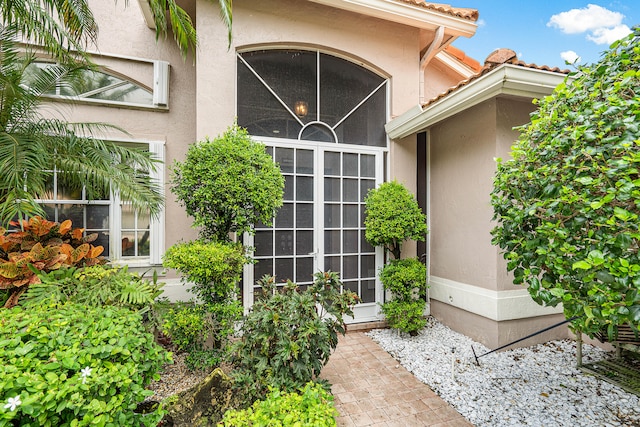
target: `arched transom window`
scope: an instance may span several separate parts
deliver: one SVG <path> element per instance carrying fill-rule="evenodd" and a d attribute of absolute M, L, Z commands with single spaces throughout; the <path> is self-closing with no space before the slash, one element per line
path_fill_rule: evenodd
<path fill-rule="evenodd" d="M 382 147 L 386 147 L 386 135 L 384 129 L 386 118 L 386 79 L 363 67 L 343 59 L 316 51 L 286 50 L 262 50 L 238 53 L 238 124 L 247 128 L 251 135 Z"/>

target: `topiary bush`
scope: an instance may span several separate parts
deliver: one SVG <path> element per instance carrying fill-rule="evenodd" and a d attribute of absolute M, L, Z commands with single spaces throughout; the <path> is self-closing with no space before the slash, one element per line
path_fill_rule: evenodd
<path fill-rule="evenodd" d="M 498 224 L 493 231 L 493 242 L 503 250 L 508 270 L 514 273 L 514 283 L 526 285 L 531 296 L 538 304 L 552 306 L 562 303 L 566 318 L 580 317 L 572 322 L 574 328 L 590 335 L 606 327 L 610 336 L 615 334 L 616 325 L 629 324 L 637 330 L 640 323 L 640 177 L 640 28 L 636 27 L 628 37 L 611 45 L 600 61 L 590 66 L 582 67 L 550 95 L 539 101 L 530 123 L 520 128 L 521 134 L 512 151 L 512 159 L 498 162 L 492 197 L 494 217 Z"/>
<path fill-rule="evenodd" d="M 315 274 L 315 282 L 305 290 L 300 290 L 295 283 L 289 282 L 281 289 L 277 289 L 273 277 L 266 277 L 259 282 L 263 287 L 263 295 L 257 299 L 242 326 L 242 337 L 233 347 L 231 361 L 236 369 L 233 374 L 239 394 L 245 396 L 247 404 L 264 396 L 269 386 L 288 391 L 294 391 L 304 386 L 308 382 L 317 378 L 329 359 L 331 352 L 338 345 L 338 333 L 345 334 L 343 315 L 353 316 L 352 308 L 357 302 L 357 294 L 343 289 L 337 273 L 330 272 L 320 272 Z"/>
<path fill-rule="evenodd" d="M 427 232 L 426 217 L 422 212 L 414 196 L 401 184 L 395 181 L 382 183 L 378 188 L 370 190 L 365 199 L 365 238 L 372 246 L 383 246 L 385 250 L 391 253 L 395 259 L 400 259 L 403 242 L 409 239 L 420 241 L 425 241 Z"/>
<path fill-rule="evenodd" d="M 191 290 L 203 303 L 212 304 L 228 301 L 232 297 L 236 290 L 244 264 L 247 260 L 242 245 L 238 244 L 197 240 L 189 242 L 176 244 L 170 247 L 163 256 L 163 267 L 176 269 L 182 276 L 183 282 L 194 284 Z"/>
<path fill-rule="evenodd" d="M 309 382 L 298 392 L 284 392 L 272 388 L 264 400 L 258 400 L 249 408 L 242 410 L 233 410 L 227 411 L 218 426 L 223 427 L 276 426 L 298 426 L 331 427 L 336 426 L 336 418 L 338 414 L 333 404 L 333 396 L 323 388 L 320 384 Z"/>
<path fill-rule="evenodd" d="M 170 355 L 155 343 L 153 336 L 143 329 L 140 315 L 124 308 L 110 307 L 90 307 L 69 303 L 59 306 L 35 306 L 27 310 L 20 307 L 0 310 L 0 402 L 6 402 L 5 409 L 0 412 L 0 426 L 48 426 L 131 425 L 156 425 L 163 415 L 160 409 L 145 415 L 135 413 L 136 405 L 154 392 L 144 389 L 154 379 L 159 379 L 157 373 L 163 364 L 170 361 Z"/>
<path fill-rule="evenodd" d="M 228 343 L 229 337 L 235 333 L 235 325 L 242 319 L 243 308 L 237 297 L 238 284 L 244 264 L 247 260 L 242 245 L 228 242 L 210 242 L 199 240 L 173 245 L 164 255 L 163 266 L 175 269 L 182 274 L 182 282 L 193 284 L 191 290 L 197 297 L 200 306 L 184 313 L 175 312 L 168 319 L 172 327 L 164 327 L 169 336 L 175 335 L 179 341 L 183 332 L 176 322 L 175 316 L 191 316 L 197 314 L 205 325 L 199 330 L 203 333 L 189 347 L 189 365 L 193 368 L 206 368 L 217 363 L 219 351 L 212 352 L 208 351 L 214 349 L 222 350 Z M 210 339 L 212 346 L 205 345 Z"/>
<path fill-rule="evenodd" d="M 185 206 L 187 213 L 194 218 L 194 226 L 200 227 L 200 234 L 203 239 L 223 242 L 229 240 L 229 234 L 234 232 L 240 235 L 244 232 L 251 232 L 254 224 L 260 222 L 269 223 L 282 203 L 284 180 L 279 168 L 265 149 L 263 144 L 253 141 L 246 130 L 234 125 L 223 134 L 213 140 L 205 139 L 190 146 L 184 162 L 175 162 L 172 169 L 171 189 L 181 204 Z"/>
<path fill-rule="evenodd" d="M 426 278 L 426 267 L 416 258 L 392 260 L 381 269 L 380 276 L 384 289 L 391 293 L 392 299 L 382 304 L 381 308 L 390 327 L 413 335 L 426 326 L 426 320 L 424 316 L 424 311 L 426 307 L 426 293 L 427 289 Z"/>

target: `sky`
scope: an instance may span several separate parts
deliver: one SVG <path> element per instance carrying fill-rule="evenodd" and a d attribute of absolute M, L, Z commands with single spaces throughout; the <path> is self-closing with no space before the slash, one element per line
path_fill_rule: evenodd
<path fill-rule="evenodd" d="M 632 27 L 640 24 L 640 0 L 593 0 L 589 1 L 565 0 L 454 0 L 447 2 L 456 7 L 467 7 L 479 10 L 478 28 L 475 35 L 470 38 L 460 37 L 452 44 L 483 64 L 487 56 L 497 48 L 508 48 L 516 52 L 520 60 L 529 63 L 567 68 L 565 60 L 575 64 L 585 65 L 597 62 L 612 42 L 629 34 Z"/>

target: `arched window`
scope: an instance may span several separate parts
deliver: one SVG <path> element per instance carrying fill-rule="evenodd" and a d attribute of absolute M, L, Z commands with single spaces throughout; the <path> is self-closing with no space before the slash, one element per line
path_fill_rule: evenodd
<path fill-rule="evenodd" d="M 247 128 L 250 134 L 257 136 L 266 136 L 299 140 L 309 140 L 380 147 L 386 147 L 387 141 L 384 126 L 386 119 L 386 79 L 363 67 L 340 58 L 315 51 L 287 50 L 262 50 L 238 53 L 238 124 Z"/>
<path fill-rule="evenodd" d="M 103 71 L 89 70 L 83 70 L 82 76 L 75 81 L 73 86 L 59 86 L 51 90 L 47 95 L 62 98 L 67 98 L 75 100 L 104 103 L 123 104 L 138 106 L 153 106 L 153 92 L 137 83 L 115 75 Z M 35 62 L 28 67 L 45 68 L 54 64 L 44 62 Z M 24 83 L 29 84 L 29 76 L 27 72 L 27 77 Z"/>

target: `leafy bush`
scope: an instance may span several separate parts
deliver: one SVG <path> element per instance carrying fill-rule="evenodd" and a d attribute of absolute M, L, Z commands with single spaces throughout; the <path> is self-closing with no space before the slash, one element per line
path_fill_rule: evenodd
<path fill-rule="evenodd" d="M 243 248 L 240 244 L 198 241 L 175 244 L 167 250 L 163 258 L 163 266 L 175 269 L 182 274 L 182 280 L 193 284 L 191 291 L 206 304 L 212 304 L 228 301 L 234 294 L 246 259 Z"/>
<path fill-rule="evenodd" d="M 427 287 L 426 280 L 426 267 L 416 258 L 410 258 L 408 259 L 398 259 L 392 260 L 382 268 L 379 275 L 385 290 L 390 291 L 395 299 L 406 301 L 420 298 L 425 300 Z"/>
<path fill-rule="evenodd" d="M 640 261 L 638 242 L 640 238 L 640 182 L 638 175 L 640 158 L 640 27 L 636 27 L 630 36 L 613 44 L 598 63 L 580 68 L 573 81 L 566 81 L 538 103 L 538 110 L 531 114 L 531 123 L 522 127 L 520 137 L 513 147 L 511 160 L 499 161 L 492 194 L 494 217 L 499 223 L 493 231 L 493 243 L 503 248 L 508 271 L 513 271 L 515 283 L 527 285 L 529 293 L 538 304 L 552 306 L 562 303 L 566 318 L 580 316 L 572 323 L 575 328 L 592 335 L 605 326 L 613 336 L 616 325 L 628 323 L 637 329 L 640 325 Z"/>
<path fill-rule="evenodd" d="M 178 351 L 184 351 L 188 353 L 185 362 L 189 370 L 206 370 L 219 364 L 226 349 L 223 340 L 235 332 L 235 323 L 241 319 L 242 313 L 242 308 L 239 302 L 235 301 L 228 304 L 221 303 L 212 308 L 205 305 L 200 305 L 192 303 L 183 304 L 179 303 L 162 315 L 162 323 L 161 328 L 163 333 L 170 338 L 172 343 Z"/>
<path fill-rule="evenodd" d="M 171 189 L 181 204 L 185 206 L 188 214 L 194 218 L 194 226 L 201 227 L 200 232 L 201 238 L 223 242 L 229 240 L 229 234 L 234 232 L 240 235 L 244 232 L 251 232 L 254 224 L 258 222 L 269 223 L 282 203 L 284 180 L 279 168 L 265 150 L 264 145 L 253 141 L 246 131 L 234 124 L 223 134 L 212 141 L 207 138 L 190 146 L 185 161 L 174 163 Z"/>
<path fill-rule="evenodd" d="M 142 314 L 146 312 L 153 306 L 155 299 L 162 294 L 163 283 L 157 282 L 157 274 L 155 273 L 150 281 L 136 273 L 129 272 L 127 266 L 121 267 L 113 267 L 98 265 L 79 269 L 71 267 L 38 274 L 41 282 L 31 285 L 19 304 L 29 308 L 38 305 L 60 304 L 69 301 L 94 307 L 106 305 L 124 307 L 137 311 Z"/>
<path fill-rule="evenodd" d="M 427 232 L 426 219 L 413 195 L 400 183 L 393 181 L 381 184 L 377 189 L 370 190 L 365 200 L 365 238 L 372 246 L 383 246 L 385 250 L 391 252 L 395 259 L 400 259 L 403 241 L 410 239 L 420 241 L 425 241 Z"/>
<path fill-rule="evenodd" d="M 236 368 L 234 378 L 238 387 L 249 402 L 264 395 L 269 386 L 288 391 L 299 389 L 319 375 L 323 366 L 327 363 L 331 352 L 338 345 L 338 333 L 345 333 L 344 315 L 353 316 L 352 307 L 357 301 L 357 295 L 347 290 L 341 291 L 342 285 L 337 274 L 332 272 L 320 272 L 315 275 L 315 282 L 302 292 L 295 283 L 289 282 L 281 289 L 277 289 L 273 278 L 266 277 L 261 282 L 264 292 L 263 297 L 257 299 L 242 326 L 242 338 L 234 345 L 232 353 L 232 362 Z"/>
<path fill-rule="evenodd" d="M 244 264 L 247 260 L 242 244 L 206 242 L 200 240 L 174 245 L 164 254 L 164 266 L 175 269 L 182 274 L 182 281 L 194 283 L 191 289 L 197 296 L 202 306 L 183 314 L 173 313 L 179 316 L 200 316 L 204 325 L 200 330 L 202 335 L 185 351 L 189 351 L 188 364 L 193 368 L 206 368 L 218 360 L 217 352 L 210 353 L 211 349 L 222 349 L 226 346 L 228 339 L 235 331 L 235 324 L 241 320 L 243 310 L 241 304 L 237 299 L 237 287 Z M 184 341 L 184 334 L 193 333 L 182 329 L 187 323 L 180 325 L 174 320 L 169 319 L 172 327 L 166 328 L 169 336 L 173 339 L 175 334 L 178 341 Z M 210 338 L 212 342 L 212 348 L 206 348 L 205 343 Z"/>
<path fill-rule="evenodd" d="M 408 259 L 395 259 L 383 267 L 380 273 L 380 278 L 383 284 L 384 289 L 391 292 L 393 298 L 382 305 L 382 310 L 390 327 L 414 335 L 427 324 L 423 314 L 426 306 L 426 267 L 416 258 Z"/>
<path fill-rule="evenodd" d="M 273 388 L 264 400 L 257 401 L 249 408 L 239 411 L 235 410 L 227 411 L 218 426 L 225 427 L 266 426 L 300 426 L 331 427 L 336 426 L 335 418 L 338 414 L 333 404 L 333 396 L 329 393 L 319 384 L 308 382 L 300 392 L 283 392 Z"/>
<path fill-rule="evenodd" d="M 0 413 L 0 426 L 38 426 L 139 425 L 143 420 L 153 426 L 163 416 L 160 410 L 144 416 L 133 412 L 137 404 L 153 392 L 144 389 L 153 379 L 159 378 L 157 372 L 164 363 L 170 361 L 170 355 L 156 345 L 153 337 L 142 328 L 140 315 L 124 308 L 110 307 L 97 308 L 68 303 L 60 306 L 35 306 L 27 310 L 20 307 L 2 310 L 0 325 L 0 400 L 10 406 Z"/>
<path fill-rule="evenodd" d="M 96 247 L 90 244 L 98 237 L 97 233 L 84 236 L 84 229 L 78 228 L 73 229 L 70 219 L 58 224 L 37 216 L 26 221 L 10 223 L 19 229 L 10 231 L 0 227 L 0 290 L 6 290 L 5 307 L 9 308 L 17 304 L 20 297 L 26 290 L 29 285 L 41 282 L 37 273 L 54 271 L 66 266 L 89 266 L 107 262 L 104 258 L 100 257 L 104 249 L 101 245 Z"/>
<path fill-rule="evenodd" d="M 424 312 L 426 305 L 426 300 L 422 299 L 417 299 L 409 301 L 393 300 L 384 303 L 381 307 L 383 312 L 390 327 L 409 334 L 414 335 L 426 326 L 427 322 L 424 316 Z"/>

